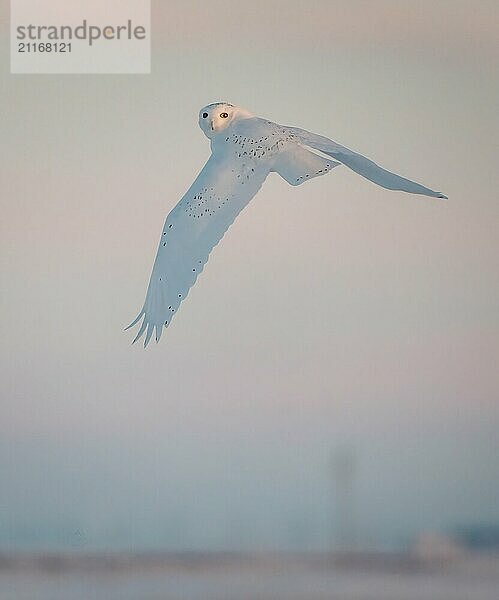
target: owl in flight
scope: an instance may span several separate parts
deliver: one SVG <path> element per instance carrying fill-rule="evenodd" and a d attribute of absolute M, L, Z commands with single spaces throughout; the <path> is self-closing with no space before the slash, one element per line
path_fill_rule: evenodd
<path fill-rule="evenodd" d="M 257 192 L 270 172 L 276 172 L 291 185 L 297 186 L 315 177 L 324 175 L 341 164 L 384 188 L 439 198 L 447 198 L 443 194 L 383 169 L 371 160 L 327 138 L 296 127 L 283 126 L 253 115 L 245 109 L 220 101 L 202 108 L 199 113 L 199 125 L 211 143 L 211 156 L 191 186 L 167 217 L 162 232 L 143 308 L 127 329 L 142 321 L 134 342 L 145 333 L 144 348 L 153 336 L 159 341 L 163 328 L 170 324 L 179 306 L 203 269 L 211 251 L 237 216 Z"/>

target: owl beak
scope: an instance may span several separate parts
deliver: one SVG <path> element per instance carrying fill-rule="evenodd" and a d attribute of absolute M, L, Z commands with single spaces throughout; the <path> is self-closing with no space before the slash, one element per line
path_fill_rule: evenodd
<path fill-rule="evenodd" d="M 214 131 L 214 122 L 213 118 L 210 122 L 211 126 L 211 130 Z"/>

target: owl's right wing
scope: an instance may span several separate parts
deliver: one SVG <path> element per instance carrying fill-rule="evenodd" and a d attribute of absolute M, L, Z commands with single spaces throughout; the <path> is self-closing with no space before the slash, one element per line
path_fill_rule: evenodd
<path fill-rule="evenodd" d="M 335 142 L 326 137 L 295 127 L 287 127 L 286 129 L 299 141 L 303 144 L 320 151 L 332 157 L 362 176 L 378 185 L 391 190 L 398 190 L 416 194 L 420 194 L 438 198 L 446 199 L 447 196 L 408 179 L 391 172 L 377 165 L 374 161 Z"/>
<path fill-rule="evenodd" d="M 233 153 L 226 152 L 212 155 L 188 191 L 168 215 L 163 228 L 144 304 L 138 316 L 127 328 L 131 327 L 143 319 L 134 342 L 146 333 L 144 344 L 146 347 L 155 329 L 156 342 L 160 338 L 163 328 L 168 326 L 179 306 L 203 269 L 210 253 L 240 212 L 258 191 L 269 172 L 268 161 L 244 162 Z"/>

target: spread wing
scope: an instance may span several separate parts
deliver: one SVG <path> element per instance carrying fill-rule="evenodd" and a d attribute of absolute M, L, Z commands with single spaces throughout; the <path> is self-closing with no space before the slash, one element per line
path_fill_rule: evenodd
<path fill-rule="evenodd" d="M 375 183 L 387 189 L 403 191 L 416 194 L 420 194 L 438 198 L 447 198 L 444 194 L 432 190 L 424 186 L 389 171 L 381 167 L 371 160 L 323 136 L 318 135 L 299 128 L 291 127 L 286 128 L 304 144 L 308 146 L 316 149 L 330 156 L 339 161 L 357 173 Z"/>
<path fill-rule="evenodd" d="M 163 328 L 168 326 L 181 303 L 203 269 L 210 253 L 240 212 L 258 191 L 269 172 L 267 161 L 243 161 L 236 153 L 220 152 L 211 156 L 189 190 L 168 215 L 163 228 L 143 308 L 127 329 L 143 319 L 134 342 L 145 333 L 144 348 L 155 330 L 156 342 L 160 338 Z"/>

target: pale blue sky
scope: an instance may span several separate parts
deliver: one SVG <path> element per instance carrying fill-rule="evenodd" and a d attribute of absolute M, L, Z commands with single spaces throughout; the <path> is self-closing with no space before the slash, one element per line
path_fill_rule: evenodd
<path fill-rule="evenodd" d="M 308 2 L 306 13 L 296 2 L 155 3 L 152 76 L 9 76 L 8 34 L 4 25 L 1 38 L 2 192 L 1 272 L 3 329 L 0 415 L 0 546 L 60 544 L 79 547 L 256 548 L 321 548 L 328 543 L 331 510 L 330 457 L 334 447 L 347 443 L 358 450 L 358 537 L 367 543 L 399 543 L 423 529 L 445 529 L 461 523 L 499 521 L 498 404 L 499 381 L 497 143 L 498 44 L 491 25 L 498 16 L 495 2 Z M 185 191 L 209 153 L 208 143 L 196 124 L 199 107 L 223 98 L 279 122 L 300 126 L 328 136 L 367 155 L 389 169 L 447 193 L 448 203 L 380 189 L 344 168 L 295 189 L 272 176 L 224 238 L 161 343 L 142 350 L 121 330 L 140 309 L 164 217 Z"/>

